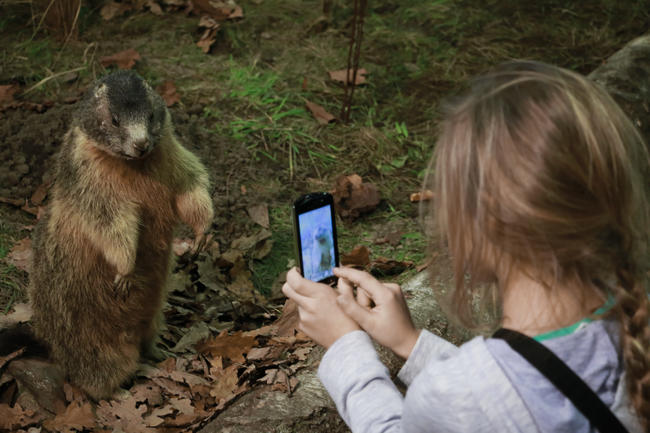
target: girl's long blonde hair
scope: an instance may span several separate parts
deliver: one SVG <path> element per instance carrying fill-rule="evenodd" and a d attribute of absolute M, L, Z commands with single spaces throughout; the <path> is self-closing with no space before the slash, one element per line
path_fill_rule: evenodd
<path fill-rule="evenodd" d="M 504 64 L 474 81 L 470 90 L 447 110 L 427 180 L 436 193 L 428 211 L 434 216 L 434 225 L 451 252 L 455 283 L 449 299 L 450 313 L 467 326 L 477 326 L 477 311 L 474 304 L 478 292 L 488 288 L 478 297 L 499 307 L 502 297 L 497 283 L 513 268 L 533 270 L 533 276 L 551 291 L 565 287 L 600 287 L 604 298 L 614 294 L 617 302 L 611 313 L 621 324 L 621 344 L 630 396 L 644 427 L 650 427 L 650 341 L 648 288 L 650 214 L 649 209 L 650 161 L 644 141 L 633 124 L 605 91 L 576 73 L 541 63 L 520 61 Z"/>

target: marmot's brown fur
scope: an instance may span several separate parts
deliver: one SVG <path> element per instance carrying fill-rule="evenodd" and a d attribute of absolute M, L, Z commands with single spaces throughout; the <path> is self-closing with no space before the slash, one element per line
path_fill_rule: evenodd
<path fill-rule="evenodd" d="M 51 358 L 64 370 L 71 382 L 80 387 L 96 400 L 109 397 L 135 372 L 141 354 L 156 356 L 155 342 L 165 299 L 165 284 L 170 267 L 172 234 L 179 220 L 193 228 L 198 242 L 202 241 L 213 217 L 212 201 L 208 192 L 208 175 L 198 159 L 178 142 L 174 134 L 170 115 L 161 99 L 141 77 L 131 72 L 117 72 L 97 81 L 85 96 L 60 151 L 55 182 L 52 188 L 50 205 L 34 230 L 30 296 L 34 312 L 33 325 L 36 336 L 48 344 Z"/>

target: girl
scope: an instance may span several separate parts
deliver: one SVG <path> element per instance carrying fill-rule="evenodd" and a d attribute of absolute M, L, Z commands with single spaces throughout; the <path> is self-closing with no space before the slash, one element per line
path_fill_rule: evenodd
<path fill-rule="evenodd" d="M 636 128 L 605 92 L 576 73 L 535 62 L 514 62 L 503 65 L 475 81 L 469 92 L 447 111 L 430 170 L 436 200 L 431 202 L 433 221 L 451 255 L 456 284 L 449 297 L 449 311 L 465 325 L 475 326 L 485 310 L 476 308 L 479 300 L 500 310 L 498 325 L 532 337 L 552 351 L 595 392 L 605 411 L 631 432 L 650 431 L 650 339 L 647 276 L 649 253 L 648 152 Z M 319 367 L 319 377 L 334 400 L 342 417 L 354 432 L 593 432 L 597 429 L 556 386 L 503 339 L 477 337 L 458 347 L 424 330 L 415 330 L 399 286 L 381 283 L 362 271 L 337 268 L 338 290 L 303 279 L 295 269 L 290 272 L 282 291 L 298 303 L 301 330 L 328 349 Z M 370 337 L 407 360 L 398 376 L 409 388 L 403 398 L 375 353 Z"/>

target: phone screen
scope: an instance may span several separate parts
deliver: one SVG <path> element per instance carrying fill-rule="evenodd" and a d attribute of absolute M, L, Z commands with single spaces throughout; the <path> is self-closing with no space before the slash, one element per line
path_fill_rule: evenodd
<path fill-rule="evenodd" d="M 303 268 L 303 276 L 308 279 L 314 281 L 320 281 L 333 276 L 332 268 L 336 266 L 336 260 L 334 234 L 334 230 L 332 220 L 332 209 L 330 204 L 299 214 L 298 215 L 298 222 L 301 252 L 300 250 Z"/>

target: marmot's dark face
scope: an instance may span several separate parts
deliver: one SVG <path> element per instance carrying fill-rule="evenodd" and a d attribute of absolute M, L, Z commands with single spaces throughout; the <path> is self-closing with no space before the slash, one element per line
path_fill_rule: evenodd
<path fill-rule="evenodd" d="M 81 120 L 80 124 L 85 133 L 91 137 L 101 149 L 113 155 L 128 159 L 137 159 L 145 157 L 150 153 L 159 141 L 167 113 L 163 100 L 139 75 L 130 71 L 120 71 L 109 75 L 97 81 L 86 97 L 86 103 L 80 114 Z"/>

